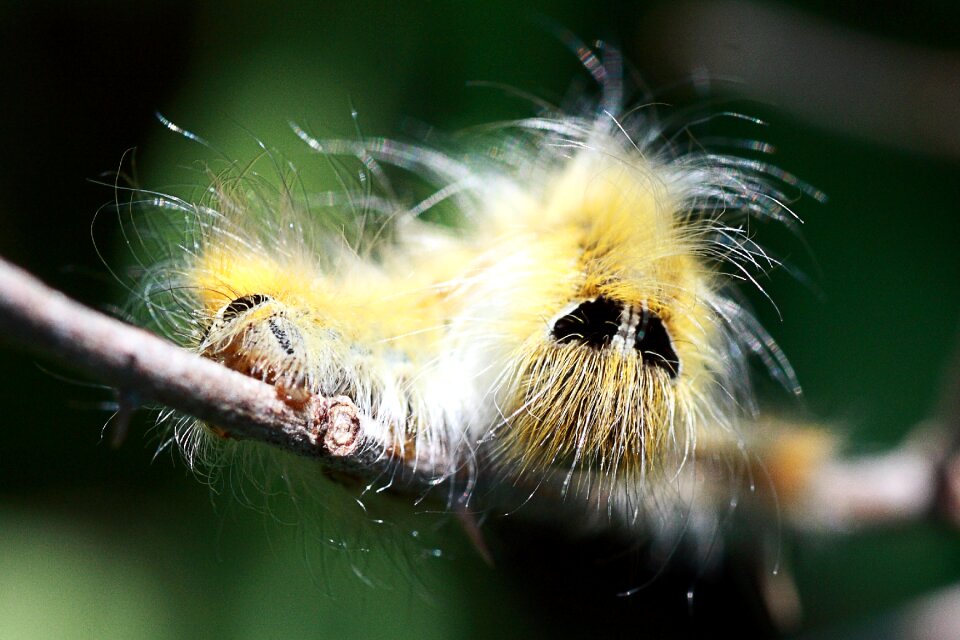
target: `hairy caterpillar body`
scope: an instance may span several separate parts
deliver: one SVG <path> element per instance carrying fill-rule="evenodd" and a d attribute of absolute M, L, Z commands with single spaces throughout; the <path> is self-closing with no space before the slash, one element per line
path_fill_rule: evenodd
<path fill-rule="evenodd" d="M 270 187 L 232 171 L 215 177 L 200 203 L 159 196 L 155 203 L 187 220 L 180 239 L 143 282 L 144 299 L 168 334 L 208 358 L 276 386 L 291 404 L 316 396 L 348 398 L 391 445 L 389 463 L 430 476 L 432 485 L 448 483 L 458 508 L 470 502 L 477 483 L 539 488 L 594 506 L 630 525 L 692 504 L 688 471 L 707 460 L 718 476 L 761 434 L 753 434 L 755 406 L 747 369 L 754 355 L 793 392 L 797 387 L 788 364 L 768 335 L 741 302 L 735 286 L 778 264 L 753 240 L 752 220 L 793 221 L 784 189 L 798 184 L 793 177 L 766 163 L 670 142 L 669 131 L 646 109 L 623 109 L 616 61 L 606 66 L 589 53 L 587 66 L 604 90 L 600 103 L 573 113 L 546 109 L 533 118 L 490 126 L 474 142 L 443 149 L 385 139 L 321 140 L 295 127 L 302 141 L 324 156 L 355 156 L 362 168 L 365 184 L 318 196 L 298 196 L 287 180 Z M 413 206 L 397 198 L 383 165 L 408 171 L 433 186 L 432 196 Z M 217 447 L 217 426 L 182 420 L 176 437 L 190 453 Z M 423 214 L 443 202 L 455 212 L 456 225 L 425 221 Z"/>

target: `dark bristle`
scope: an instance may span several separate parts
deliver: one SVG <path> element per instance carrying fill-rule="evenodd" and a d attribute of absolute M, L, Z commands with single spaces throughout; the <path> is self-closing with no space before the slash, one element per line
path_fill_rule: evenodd
<path fill-rule="evenodd" d="M 676 378 L 679 373 L 680 363 L 669 334 L 661 319 L 655 314 L 644 309 L 641 324 L 637 327 L 634 347 L 639 352 L 645 364 L 662 368 L 669 373 L 671 378 Z"/>
<path fill-rule="evenodd" d="M 618 331 L 621 321 L 621 310 L 623 305 L 603 297 L 584 302 L 577 306 L 573 311 L 557 320 L 552 330 L 553 337 L 560 343 L 567 343 L 576 342 L 598 348 L 607 346 Z"/>
<path fill-rule="evenodd" d="M 237 317 L 241 314 L 272 299 L 268 296 L 261 294 L 253 294 L 238 298 L 229 303 L 223 311 L 222 318 L 225 321 L 229 321 Z"/>
<path fill-rule="evenodd" d="M 294 355 L 295 351 L 290 338 L 286 331 L 282 328 L 276 318 L 269 318 L 268 325 L 272 333 L 282 349 L 289 355 Z"/>

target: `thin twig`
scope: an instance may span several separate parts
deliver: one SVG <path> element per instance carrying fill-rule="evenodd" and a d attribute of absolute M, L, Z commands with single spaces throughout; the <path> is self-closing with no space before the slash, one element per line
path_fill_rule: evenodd
<path fill-rule="evenodd" d="M 941 430 L 928 427 L 917 427 L 905 443 L 887 453 L 856 458 L 841 458 L 828 460 L 812 478 L 805 497 L 805 512 L 800 524 L 815 529 L 834 532 L 849 531 L 866 527 L 890 526 L 922 520 L 937 511 L 939 478 L 941 463 L 935 454 L 937 446 L 945 439 Z"/>
<path fill-rule="evenodd" d="M 902 524 L 935 515 L 941 517 L 954 527 L 960 527 L 960 344 L 956 344 L 943 384 L 938 404 L 932 418 L 913 427 L 904 442 L 894 450 L 878 455 L 865 456 L 858 459 L 830 459 L 813 479 L 806 498 L 810 522 L 814 527 L 833 531 L 854 529 L 869 526 Z"/>
<path fill-rule="evenodd" d="M 385 472 L 394 459 L 388 435 L 346 397 L 314 397 L 295 403 L 280 396 L 276 388 L 201 357 L 145 331 L 92 310 L 51 289 L 25 271 L 0 259 L 0 331 L 3 339 L 79 371 L 119 389 L 125 397 L 136 397 L 142 402 L 155 401 L 216 425 L 226 437 L 261 441 L 303 455 L 325 459 L 338 466 L 367 475 Z"/>

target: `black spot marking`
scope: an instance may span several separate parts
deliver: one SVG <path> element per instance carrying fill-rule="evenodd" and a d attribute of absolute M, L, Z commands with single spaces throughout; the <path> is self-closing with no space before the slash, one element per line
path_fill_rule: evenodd
<path fill-rule="evenodd" d="M 603 297 L 581 303 L 570 313 L 558 319 L 554 324 L 551 335 L 560 343 L 577 342 L 597 348 L 601 348 L 608 345 L 617 333 L 621 322 L 621 312 L 623 305 Z"/>
<path fill-rule="evenodd" d="M 637 328 L 634 347 L 639 352 L 645 364 L 662 368 L 674 379 L 678 376 L 680 368 L 680 361 L 675 351 L 669 334 L 661 319 L 655 314 L 644 308 L 640 324 Z"/>
<path fill-rule="evenodd" d="M 600 349 L 609 348 L 616 337 L 619 341 L 618 349 L 633 347 L 638 353 L 644 365 L 661 368 L 675 379 L 680 373 L 680 362 L 669 333 L 661 318 L 645 307 L 631 307 L 619 302 L 601 296 L 595 299 L 583 302 L 572 311 L 556 320 L 551 331 L 552 337 L 561 344 L 574 343 Z"/>
<path fill-rule="evenodd" d="M 238 298 L 229 303 L 224 309 L 222 313 L 222 318 L 224 322 L 229 321 L 237 317 L 241 314 L 273 299 L 271 297 L 261 294 L 253 294 Z"/>
<path fill-rule="evenodd" d="M 283 350 L 289 355 L 294 355 L 295 353 L 291 340 L 287 333 L 280 325 L 275 318 L 271 317 L 268 321 L 268 325 L 271 331 Z"/>

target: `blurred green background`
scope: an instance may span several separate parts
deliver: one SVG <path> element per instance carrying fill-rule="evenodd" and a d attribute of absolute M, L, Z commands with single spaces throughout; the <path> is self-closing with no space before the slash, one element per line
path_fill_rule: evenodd
<path fill-rule="evenodd" d="M 666 48 L 652 55 L 639 38 L 663 4 L 539 2 L 527 12 L 506 1 L 381 3 L 370 0 L 308 2 L 100 2 L 25 2 L 0 5 L 3 145 L 0 176 L 0 253 L 80 300 L 108 310 L 125 299 L 95 254 L 89 232 L 94 213 L 114 195 L 94 180 L 111 182 L 127 149 L 138 148 L 125 169 L 136 168 L 141 184 L 160 187 L 184 180 L 207 151 L 165 130 L 153 116 L 158 111 L 239 159 L 256 154 L 256 137 L 294 157 L 304 152 L 288 127 L 291 119 L 323 134 L 354 135 L 353 106 L 365 134 L 401 136 L 412 121 L 446 130 L 529 113 L 527 105 L 488 88 L 467 87 L 467 80 L 489 80 L 560 100 L 573 80 L 588 84 L 574 57 L 536 21 L 542 15 L 588 40 L 600 37 L 621 44 L 629 59 L 654 86 L 678 82 Z M 412 558 L 417 580 L 408 580 L 406 562 L 382 561 L 383 585 L 369 587 L 303 527 L 285 524 L 210 491 L 168 454 L 154 458 L 149 416 L 141 416 L 124 447 L 113 451 L 100 436 L 112 397 L 108 390 L 72 384 L 73 377 L 21 353 L 0 351 L 4 414 L 0 452 L 0 638 L 205 637 L 425 638 L 557 636 L 557 625 L 529 607 L 525 587 L 482 562 L 453 525 L 434 533 L 441 553 Z M 788 410 L 836 423 L 857 451 L 878 451 L 895 443 L 933 408 L 960 329 L 960 160 L 900 149 L 823 128 L 761 101 L 736 106 L 771 123 L 757 135 L 779 148 L 774 161 L 829 194 L 829 203 L 800 202 L 803 242 L 771 229 L 772 243 L 812 282 L 809 287 L 780 272 L 765 283 L 784 320 L 757 295 L 758 313 L 790 358 L 806 391 L 802 405 Z M 960 580 L 960 535 L 931 523 L 894 531 L 786 543 L 806 611 L 803 632 L 817 636 L 865 622 L 935 587 Z M 894 42 L 957 52 L 960 11 L 951 3 L 873 3 L 867 15 L 859 3 L 810 1 L 793 6 Z M 123 263 L 123 248 L 98 231 L 112 265 Z"/>

